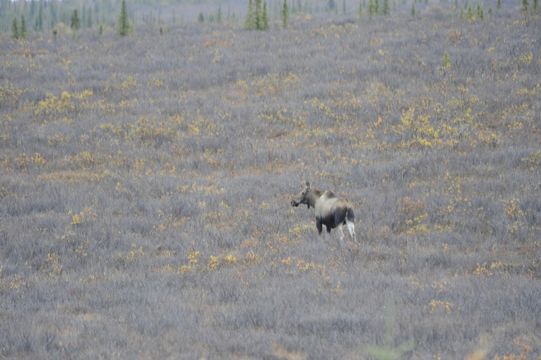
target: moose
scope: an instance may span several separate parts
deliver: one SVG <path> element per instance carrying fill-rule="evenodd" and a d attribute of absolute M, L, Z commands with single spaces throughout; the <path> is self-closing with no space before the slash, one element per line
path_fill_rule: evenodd
<path fill-rule="evenodd" d="M 303 191 L 295 198 L 291 202 L 291 206 L 296 207 L 304 203 L 309 208 L 313 207 L 315 210 L 317 232 L 321 235 L 324 224 L 329 234 L 331 229 L 338 228 L 341 245 L 345 237 L 341 226 L 346 226 L 352 239 L 356 241 L 354 226 L 355 215 L 351 206 L 346 200 L 336 197 L 334 193 L 328 190 L 324 191 L 316 189 L 312 189 L 309 182 L 307 181 Z"/>

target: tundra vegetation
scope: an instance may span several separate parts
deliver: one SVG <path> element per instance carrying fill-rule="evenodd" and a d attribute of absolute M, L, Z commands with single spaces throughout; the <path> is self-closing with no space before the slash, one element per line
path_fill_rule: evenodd
<path fill-rule="evenodd" d="M 222 2 L 223 23 L 207 21 L 211 4 L 183 4 L 194 14 L 190 22 L 168 23 L 161 35 L 154 23 L 142 21 L 158 10 L 126 2 L 132 31 L 128 37 L 115 32 L 119 11 L 99 27 L 94 9 L 92 27 L 88 28 L 88 8 L 81 17 L 77 37 L 66 27 L 43 20 L 43 32 L 28 28 L 25 39 L 11 37 L 15 17 L 19 34 L 21 13 L 7 19 L 0 40 L 0 358 L 312 358 L 533 359 L 541 356 L 541 68 L 540 19 L 532 4 L 524 11 L 520 2 L 479 2 L 485 10 L 482 20 L 474 10 L 478 3 L 415 1 L 415 18 L 411 1 L 388 1 L 389 16 L 368 12 L 367 3 L 349 1 L 330 10 L 328 1 L 289 1 L 287 28 L 280 17 L 283 1 L 268 1 L 269 31 L 245 30 L 246 2 Z M 357 240 L 339 247 L 336 234 L 318 236 L 311 212 L 292 209 L 290 201 L 306 181 L 350 200 L 355 209 Z M 66 25 L 74 9 L 67 9 Z"/>

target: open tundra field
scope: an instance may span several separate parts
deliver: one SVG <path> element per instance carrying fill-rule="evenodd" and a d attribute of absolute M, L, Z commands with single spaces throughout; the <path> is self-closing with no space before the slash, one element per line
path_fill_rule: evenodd
<path fill-rule="evenodd" d="M 124 39 L 111 32 L 81 31 L 77 37 L 66 33 L 34 35 L 21 42 L 0 34 L 0 358 L 82 358 L 155 359 L 159 358 L 376 359 L 538 359 L 541 354 L 541 25 L 539 15 L 526 15 L 517 8 L 494 9 L 481 20 L 462 19 L 453 5 L 428 4 L 411 16 L 408 8 L 384 18 L 294 15 L 285 31 L 275 19 L 269 31 L 246 31 L 238 24 L 190 24 L 168 27 L 162 35 L 154 28 L 140 28 Z M 317 235 L 313 209 L 290 206 L 305 181 L 349 199 L 355 209 L 357 243 L 348 238 L 340 247 L 337 233 Z"/>

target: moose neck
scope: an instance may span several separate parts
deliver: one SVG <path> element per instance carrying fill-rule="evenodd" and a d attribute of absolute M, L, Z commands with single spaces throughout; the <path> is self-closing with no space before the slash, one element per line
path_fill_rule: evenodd
<path fill-rule="evenodd" d="M 309 205 L 311 207 L 315 207 L 315 204 L 317 200 L 318 200 L 322 193 L 320 190 L 310 190 L 306 196 L 307 200 L 307 205 Z"/>

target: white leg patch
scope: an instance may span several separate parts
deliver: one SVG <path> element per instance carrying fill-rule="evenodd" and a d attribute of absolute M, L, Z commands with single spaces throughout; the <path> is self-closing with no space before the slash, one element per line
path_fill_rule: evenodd
<path fill-rule="evenodd" d="M 338 226 L 339 236 L 341 246 L 342 245 L 344 240 L 344 233 L 342 227 L 343 226 Z"/>
<path fill-rule="evenodd" d="M 354 223 L 350 222 L 347 222 L 346 225 L 349 233 L 351 237 L 354 241 L 356 241 L 355 228 Z"/>

